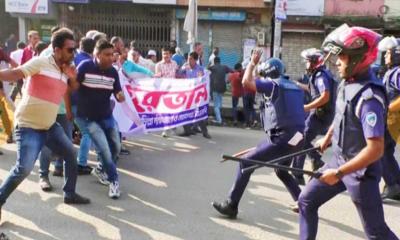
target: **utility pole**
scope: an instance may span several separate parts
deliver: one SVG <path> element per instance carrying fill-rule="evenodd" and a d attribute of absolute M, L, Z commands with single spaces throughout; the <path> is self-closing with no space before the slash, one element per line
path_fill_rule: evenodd
<path fill-rule="evenodd" d="M 286 20 L 286 1 L 284 0 L 274 0 L 273 3 L 273 11 L 272 24 L 273 22 L 272 28 L 273 26 L 272 47 L 271 52 L 273 57 L 280 58 L 281 54 L 281 46 L 282 26 L 282 20 Z"/>

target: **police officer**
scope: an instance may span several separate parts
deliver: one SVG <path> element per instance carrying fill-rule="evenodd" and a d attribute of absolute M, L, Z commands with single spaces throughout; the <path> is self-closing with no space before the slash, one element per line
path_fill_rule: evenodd
<path fill-rule="evenodd" d="M 383 81 L 387 94 L 389 102 L 388 114 L 390 115 L 400 110 L 400 66 L 400 51 L 399 40 L 391 36 L 390 37 L 386 37 L 380 41 L 378 47 L 380 51 L 386 51 L 385 56 L 385 64 L 388 70 L 383 77 Z M 382 199 L 400 200 L 400 171 L 399 166 L 394 156 L 396 143 L 388 131 L 386 131 L 385 138 L 385 153 L 382 162 L 382 166 L 383 170 L 382 175 L 386 185 L 382 194 L 381 195 Z M 398 120 L 399 119 L 394 119 L 394 125 Z M 396 117 L 394 114 L 392 117 Z"/>
<path fill-rule="evenodd" d="M 385 223 L 382 202 L 379 191 L 379 183 L 381 176 L 381 167 L 379 161 L 384 151 L 384 138 L 387 102 L 383 85 L 377 80 L 369 67 L 377 57 L 377 44 L 381 36 L 371 30 L 360 27 L 350 27 L 344 24 L 328 35 L 323 44 L 324 49 L 328 50 L 330 55 L 338 55 L 337 65 L 340 76 L 343 80 L 339 86 L 334 121 L 327 133 L 318 143 L 323 151 L 332 143 L 333 151 L 333 158 L 320 169 L 322 176 L 318 179 L 313 178 L 306 186 L 300 195 L 298 202 L 300 213 L 300 239 L 316 239 L 318 224 L 318 211 L 319 207 L 341 192 L 347 190 L 359 213 L 367 239 L 383 239 L 387 240 L 398 239 Z"/>
<path fill-rule="evenodd" d="M 259 63 L 262 51 L 254 51 L 251 61 L 246 70 L 243 79 L 243 85 L 263 95 L 263 108 L 261 112 L 261 117 L 264 129 L 267 134 L 267 139 L 260 142 L 257 147 L 246 154 L 245 157 L 262 161 L 268 161 L 278 157 L 298 151 L 303 148 L 304 113 L 303 102 L 303 91 L 293 82 L 283 77 L 284 70 L 284 66 L 280 59 L 272 58 L 261 64 L 258 73 L 263 77 L 255 80 L 252 74 L 255 66 Z M 252 173 L 242 173 L 241 169 L 251 166 L 251 164 L 241 162 L 239 167 L 236 179 L 232 188 L 228 199 L 221 203 L 215 202 L 211 203 L 218 212 L 228 217 L 235 218 L 238 212 L 238 205 Z M 282 181 L 294 200 L 296 202 L 301 191 L 297 182 L 292 175 L 286 171 L 279 170 L 275 171 L 279 179 Z M 291 164 L 292 160 L 279 163 L 287 166 Z"/>
<path fill-rule="evenodd" d="M 305 124 L 304 139 L 305 148 L 313 147 L 311 143 L 318 135 L 325 134 L 332 122 L 334 115 L 334 111 L 335 97 L 337 85 L 330 71 L 324 66 L 324 55 L 322 51 L 315 48 L 310 48 L 302 51 L 301 55 L 304 59 L 306 63 L 306 71 L 310 77 L 308 87 L 312 101 L 304 106 L 304 110 L 310 113 L 307 118 Z M 321 159 L 321 154 L 317 152 L 312 152 L 308 154 L 312 161 L 312 166 L 313 170 L 316 170 L 323 166 L 324 163 Z M 305 154 L 296 158 L 293 164 L 294 168 L 304 168 Z M 300 184 L 304 185 L 305 183 L 302 173 L 293 173 Z"/>

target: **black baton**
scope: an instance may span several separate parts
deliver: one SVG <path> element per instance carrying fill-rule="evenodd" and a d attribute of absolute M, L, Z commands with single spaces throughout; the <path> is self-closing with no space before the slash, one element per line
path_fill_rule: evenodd
<path fill-rule="evenodd" d="M 292 158 L 297 157 L 302 155 L 307 154 L 314 151 L 320 150 L 320 149 L 319 145 L 318 147 L 314 147 L 297 152 L 280 157 L 267 162 L 271 164 L 279 163 L 280 162 L 291 159 Z M 242 173 L 246 173 L 246 172 L 254 170 L 259 168 L 263 166 L 257 165 L 253 165 L 255 166 L 252 166 L 242 169 Z"/>
<path fill-rule="evenodd" d="M 267 167 L 275 169 L 288 171 L 300 173 L 305 174 L 318 179 L 320 176 L 321 178 L 322 173 L 315 171 L 311 171 L 295 168 L 290 167 L 282 165 L 273 164 L 256 160 L 244 158 L 240 158 L 227 155 L 223 155 L 223 159 L 225 159 L 240 162 L 246 162 L 261 165 L 259 166 Z M 242 168 L 242 174 L 243 172 L 244 168 L 243 170 Z"/>

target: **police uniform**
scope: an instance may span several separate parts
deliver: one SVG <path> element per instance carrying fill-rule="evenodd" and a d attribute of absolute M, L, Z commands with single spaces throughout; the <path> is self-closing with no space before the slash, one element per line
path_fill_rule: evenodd
<path fill-rule="evenodd" d="M 332 144 L 334 156 L 321 170 L 322 173 L 325 169 L 337 169 L 358 154 L 366 145 L 366 138 L 384 137 L 385 129 L 386 110 L 387 102 L 384 91 L 384 87 L 376 79 L 370 71 L 357 77 L 354 82 L 350 83 L 344 81 L 340 84 L 336 104 L 336 111 L 333 123 L 334 130 L 333 131 Z M 379 183 L 381 176 L 381 163 L 377 161 L 364 168 L 344 176 L 339 182 L 331 186 L 324 183 L 317 179 L 312 179 L 301 193 L 298 201 L 300 213 L 300 239 L 316 239 L 318 224 L 318 211 L 319 207 L 339 193 L 347 190 L 359 213 L 366 234 L 368 239 L 383 239 L 387 240 L 398 239 L 385 223 L 383 209 L 379 191 Z"/>
<path fill-rule="evenodd" d="M 329 91 L 330 97 L 329 101 L 324 105 L 318 108 L 311 111 L 305 122 L 304 141 L 305 148 L 312 148 L 312 141 L 319 135 L 324 135 L 328 130 L 332 122 L 334 115 L 334 109 L 336 89 L 336 82 L 333 77 L 330 71 L 325 68 L 325 66 L 321 66 L 317 68 L 310 78 L 309 85 L 310 93 L 312 101 L 320 97 L 323 92 Z M 308 154 L 316 167 L 323 165 L 321 158 L 321 154 L 315 151 Z M 293 164 L 293 167 L 303 169 L 306 155 L 303 155 L 296 158 Z M 298 178 L 302 178 L 302 173 L 292 173 Z"/>
<path fill-rule="evenodd" d="M 382 176 L 387 186 L 392 186 L 400 183 L 400 169 L 398 164 L 394 156 L 395 149 L 396 143 L 388 131 L 386 131 L 385 138 L 385 151 L 384 156 L 382 159 L 382 167 L 383 169 Z M 400 97 L 400 67 L 398 66 L 393 68 L 386 72 L 384 76 L 383 81 L 385 87 L 389 102 L 391 102 Z"/>
<path fill-rule="evenodd" d="M 298 151 L 303 148 L 303 142 L 302 137 L 304 124 L 303 92 L 290 80 L 281 77 L 274 80 L 266 80 L 262 79 L 256 80 L 256 84 L 257 92 L 261 93 L 264 97 L 261 112 L 261 117 L 264 129 L 267 134 L 267 139 L 258 144 L 257 148 L 245 155 L 246 158 L 264 161 L 268 161 L 278 157 Z M 252 172 L 242 173 L 241 170 L 252 165 L 252 164 L 242 162 L 239 167 L 237 174 L 236 180 L 231 190 L 229 197 L 232 205 L 237 207 L 251 176 Z M 293 176 L 286 171 L 276 170 L 277 177 L 282 181 L 294 200 L 297 201 L 299 195 L 301 190 Z M 287 166 L 291 164 L 291 160 L 279 163 Z M 296 139 L 295 135 L 301 137 Z"/>

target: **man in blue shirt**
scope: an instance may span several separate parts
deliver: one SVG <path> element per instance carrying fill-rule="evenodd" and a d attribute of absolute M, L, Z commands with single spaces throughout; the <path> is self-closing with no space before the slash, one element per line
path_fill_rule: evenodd
<path fill-rule="evenodd" d="M 80 83 L 80 87 L 78 91 L 77 114 L 76 121 L 87 129 L 90 136 L 98 152 L 102 165 L 92 170 L 92 174 L 96 176 L 102 184 L 109 184 L 109 197 L 114 199 L 119 198 L 120 194 L 118 176 L 115 163 L 120 150 L 120 138 L 117 126 L 112 114 L 112 110 L 110 97 L 113 93 L 118 102 L 123 102 L 125 99 L 120 85 L 118 71 L 112 66 L 114 58 L 113 54 L 114 52 L 112 44 L 102 38 L 96 43 L 95 52 L 95 59 L 91 60 L 86 60 L 79 65 L 77 79 Z"/>
<path fill-rule="evenodd" d="M 300 240 L 316 240 L 318 227 L 318 211 L 321 206 L 338 194 L 347 190 L 358 211 L 367 239 L 378 239 L 393 240 L 398 239 L 385 222 L 383 208 L 379 190 L 379 183 L 381 176 L 381 164 L 380 160 L 384 152 L 384 140 L 387 102 L 383 85 L 378 81 L 369 67 L 376 59 L 377 51 L 377 44 L 381 36 L 369 29 L 358 27 L 348 27 L 345 23 L 327 36 L 323 44 L 324 49 L 331 55 L 337 55 L 338 59 L 336 63 L 342 81 L 338 89 L 334 121 L 324 138 L 317 143 L 323 152 L 332 142 L 333 158 L 320 169 L 322 175 L 319 179 L 313 178 L 301 192 L 298 202 L 300 213 L 299 219 L 300 225 Z"/>
<path fill-rule="evenodd" d="M 80 131 L 81 135 L 80 146 L 77 157 L 78 165 L 78 174 L 83 175 L 90 174 L 93 170 L 87 163 L 90 148 L 92 143 L 87 129 L 83 126 L 76 122 Z M 91 38 L 83 37 L 80 41 L 80 48 L 78 52 L 75 56 L 74 61 L 75 66 L 79 66 L 80 63 L 84 61 L 93 59 L 93 53 L 95 45 L 95 41 Z M 74 116 L 77 116 L 77 93 L 76 91 L 71 94 L 71 108 Z"/>
<path fill-rule="evenodd" d="M 173 60 L 177 63 L 179 67 L 182 67 L 185 62 L 185 59 L 181 52 L 180 48 L 176 47 L 178 48 L 175 48 L 175 54 L 173 54 L 172 59 Z"/>
<path fill-rule="evenodd" d="M 383 83 L 385 87 L 389 102 L 388 113 L 388 130 L 385 134 L 385 152 L 382 161 L 382 176 L 385 182 L 384 192 L 381 195 L 382 199 L 400 200 L 400 170 L 399 165 L 395 157 L 395 151 L 396 143 L 394 139 L 397 139 L 395 135 L 392 137 L 389 130 L 396 132 L 399 127 L 398 113 L 400 109 L 400 39 L 397 39 L 392 36 L 388 36 L 380 41 L 378 50 L 385 51 L 385 64 L 388 69 L 383 78 Z"/>
<path fill-rule="evenodd" d="M 259 74 L 264 78 L 254 79 L 253 75 L 253 71 L 260 59 L 262 51 L 254 51 L 251 62 L 247 67 L 243 79 L 243 85 L 263 95 L 263 108 L 261 111 L 261 117 L 264 129 L 267 134 L 267 138 L 261 142 L 256 148 L 246 153 L 245 158 L 269 162 L 275 158 L 301 150 L 303 147 L 304 114 L 303 101 L 304 96 L 302 90 L 291 81 L 284 77 L 284 67 L 282 62 L 276 58 L 272 58 L 260 65 Z M 221 203 L 215 202 L 212 203 L 213 207 L 220 213 L 231 218 L 235 218 L 238 212 L 238 206 L 247 185 L 250 179 L 252 172 L 241 173 L 243 169 L 253 165 L 242 161 L 237 172 L 237 176 L 227 200 Z M 297 182 L 293 176 L 286 171 L 280 170 L 275 170 L 276 174 L 283 183 L 291 195 L 296 202 L 301 191 Z M 286 166 L 290 165 L 292 159 L 278 163 Z"/>
<path fill-rule="evenodd" d="M 80 48 L 74 58 L 74 62 L 75 66 L 78 66 L 81 62 L 85 60 L 92 59 L 93 57 L 93 53 L 95 45 L 96 44 L 94 40 L 90 38 L 84 37 L 80 40 Z"/>
<path fill-rule="evenodd" d="M 204 75 L 204 68 L 198 64 L 196 63 L 199 59 L 199 55 L 195 52 L 191 52 L 188 58 L 188 62 L 184 64 L 180 70 L 179 70 L 177 75 L 180 77 L 185 78 L 195 78 L 200 77 Z M 188 124 L 184 126 L 183 125 L 184 132 L 179 136 L 188 136 L 196 134 L 195 124 Z M 204 137 L 209 139 L 212 137 L 208 134 L 208 130 L 203 120 L 199 124 Z"/>
<path fill-rule="evenodd" d="M 324 135 L 329 128 L 333 120 L 335 99 L 337 85 L 331 73 L 324 64 L 324 55 L 322 51 L 315 48 L 310 48 L 302 51 L 301 55 L 306 62 L 306 70 L 310 77 L 308 85 L 305 90 L 310 92 L 311 98 L 311 102 L 304 105 L 305 112 L 309 112 L 305 125 L 306 125 L 304 133 L 305 143 L 305 148 L 307 149 L 312 147 L 312 141 L 319 135 Z M 312 161 L 312 167 L 314 171 L 323 166 L 324 163 L 321 159 L 321 154 L 317 152 L 312 152 L 308 154 Z M 293 164 L 295 168 L 304 168 L 305 155 L 301 156 L 297 157 Z M 294 173 L 299 183 L 304 186 L 305 182 L 302 174 Z M 304 85 L 299 83 L 298 85 Z"/>

